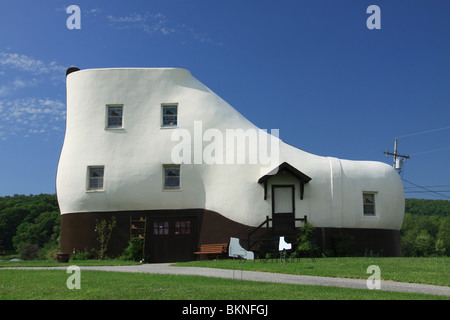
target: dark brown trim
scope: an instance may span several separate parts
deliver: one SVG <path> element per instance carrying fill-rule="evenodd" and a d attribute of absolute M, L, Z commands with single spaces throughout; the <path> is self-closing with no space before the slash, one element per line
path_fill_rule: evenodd
<path fill-rule="evenodd" d="M 338 251 L 348 246 L 348 252 L 344 252 L 340 255 L 361 256 L 369 256 L 371 255 L 387 257 L 399 257 L 402 255 L 401 250 L 401 235 L 399 230 L 377 229 L 355 228 L 315 228 L 315 235 L 316 245 L 318 245 L 325 254 L 330 253 L 336 255 L 340 254 Z"/>
<path fill-rule="evenodd" d="M 193 252 L 202 244 L 221 243 L 229 242 L 230 237 L 240 238 L 244 249 L 248 243 L 248 234 L 252 233 L 252 242 L 262 239 L 274 239 L 279 236 L 287 233 L 277 233 L 272 220 L 272 227 L 261 227 L 260 229 L 239 223 L 213 211 L 201 209 L 187 209 L 183 210 L 155 210 L 135 211 L 70 213 L 61 215 L 61 253 L 71 254 L 74 250 L 80 252 L 89 251 L 93 248 L 98 249 L 98 242 L 94 231 L 96 219 L 109 219 L 114 215 L 117 220 L 117 224 L 111 236 L 107 254 L 112 257 L 119 256 L 127 246 L 130 238 L 130 217 L 137 219 L 144 216 L 147 218 L 147 233 L 152 232 L 151 221 L 167 218 L 174 220 L 179 219 L 192 219 L 196 222 L 192 230 L 194 234 L 190 241 L 189 247 L 182 250 L 192 251 L 192 257 L 188 259 L 195 259 Z M 400 231 L 396 230 L 374 229 L 364 229 L 350 228 L 346 229 L 330 228 L 315 228 L 314 241 L 323 253 L 332 252 L 338 248 L 337 242 L 342 235 L 350 235 L 352 245 L 350 254 L 357 255 L 373 254 L 384 256 L 401 256 L 400 239 Z M 176 250 L 163 257 L 153 257 L 150 261 L 166 262 L 175 261 L 178 254 Z M 146 248 L 151 248 L 150 244 L 146 242 Z M 257 251 L 257 246 L 251 249 Z M 288 233 L 292 234 L 295 240 L 295 233 Z"/>
<path fill-rule="evenodd" d="M 193 252 L 198 243 L 199 233 L 199 226 L 201 225 L 204 211 L 203 209 L 185 209 L 183 210 L 154 210 L 132 211 L 102 212 L 92 212 L 70 213 L 61 215 L 61 232 L 60 251 L 63 253 L 84 252 L 99 249 L 99 244 L 97 240 L 97 235 L 95 231 L 96 221 L 104 219 L 109 220 L 114 216 L 117 222 L 116 227 L 113 229 L 108 247 L 107 255 L 113 257 L 120 256 L 128 245 L 130 238 L 130 218 L 135 219 L 139 219 L 144 216 L 147 220 L 146 240 L 145 247 L 150 249 L 152 247 L 149 241 L 151 241 L 152 223 L 156 220 L 166 220 L 171 222 L 178 220 L 189 219 L 193 221 L 192 234 L 189 241 L 193 243 L 193 248 L 188 249 Z"/>

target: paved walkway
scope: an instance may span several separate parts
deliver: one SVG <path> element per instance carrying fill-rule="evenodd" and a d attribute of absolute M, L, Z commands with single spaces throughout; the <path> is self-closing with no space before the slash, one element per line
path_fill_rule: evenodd
<path fill-rule="evenodd" d="M 239 269 L 234 270 L 194 267 L 177 267 L 164 264 L 147 264 L 128 266 L 86 266 L 80 267 L 81 271 L 86 270 L 91 270 L 117 272 L 139 273 L 162 274 L 171 274 L 212 277 L 230 279 L 255 281 L 264 282 L 311 285 L 329 286 L 362 289 L 367 289 L 366 280 L 324 277 L 273 273 L 250 271 L 242 271 Z M 381 281 L 381 290 L 403 292 L 450 296 L 450 287 L 386 281 Z M 33 268 L 29 267 L 28 269 L 65 269 L 65 267 L 41 268 Z"/>

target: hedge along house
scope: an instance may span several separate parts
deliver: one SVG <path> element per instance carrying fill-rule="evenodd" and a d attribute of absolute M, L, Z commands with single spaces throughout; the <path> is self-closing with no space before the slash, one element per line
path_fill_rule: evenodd
<path fill-rule="evenodd" d="M 153 262 L 191 260 L 200 244 L 228 242 L 231 236 L 247 241 L 251 235 L 250 243 L 243 241 L 244 246 L 253 245 L 258 239 L 293 235 L 304 217 L 316 227 L 317 243 L 323 250 L 331 249 L 336 235 L 345 232 L 353 237 L 354 250 L 361 252 L 367 250 L 390 256 L 400 256 L 400 232 L 404 211 L 404 193 L 400 177 L 392 167 L 379 162 L 352 161 L 314 155 L 291 146 L 278 139 L 277 134 L 259 129 L 184 69 L 170 68 L 102 69 L 80 70 L 72 68 L 67 71 L 67 118 L 65 138 L 58 166 L 56 186 L 61 213 L 61 250 L 64 254 L 98 247 L 95 230 L 96 221 L 116 216 L 117 222 L 108 247 L 110 256 L 120 254 L 134 235 L 145 236 L 145 252 Z"/>

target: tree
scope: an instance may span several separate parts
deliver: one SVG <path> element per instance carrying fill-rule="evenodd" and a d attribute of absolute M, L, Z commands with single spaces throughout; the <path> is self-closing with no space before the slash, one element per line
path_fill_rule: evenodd
<path fill-rule="evenodd" d="M 56 242 L 59 236 L 59 231 L 60 217 L 59 212 L 54 211 L 50 212 L 43 212 L 37 217 L 31 221 L 24 221 L 30 219 L 26 219 L 17 227 L 16 234 L 13 238 L 14 247 L 18 252 L 24 244 L 35 244 L 42 248 L 46 243 L 51 242 Z"/>
<path fill-rule="evenodd" d="M 405 213 L 403 225 L 401 231 L 401 238 L 402 254 L 405 256 L 419 256 L 442 255 L 450 255 L 450 216 L 429 215 Z"/>
<path fill-rule="evenodd" d="M 450 217 L 446 217 L 442 219 L 441 218 L 441 222 L 439 226 L 439 230 L 437 234 L 437 238 L 436 245 L 438 245 L 438 241 L 439 241 L 439 245 L 440 247 L 441 253 L 446 254 L 448 257 L 450 254 Z"/>
<path fill-rule="evenodd" d="M 31 214 L 26 208 L 20 207 L 4 207 L 0 212 L 0 244 L 6 249 L 13 249 L 13 238 L 16 234 L 16 231 L 18 227 L 27 215 Z"/>
<path fill-rule="evenodd" d="M 402 252 L 403 256 L 415 256 L 416 254 L 415 246 L 414 242 L 419 232 L 417 224 L 417 216 L 406 213 L 404 217 L 403 225 L 401 231 L 401 244 Z"/>
<path fill-rule="evenodd" d="M 419 256 L 429 256 L 434 253 L 434 243 L 432 238 L 429 234 L 427 230 L 421 230 L 414 242 L 414 247 L 416 251 L 416 255 Z"/>
<path fill-rule="evenodd" d="M 59 236 L 60 222 L 60 215 L 56 195 L 44 194 L 38 195 L 19 195 L 0 197 L 0 243 L 6 250 L 10 250 L 14 248 L 18 251 L 23 244 L 35 244 L 42 248 L 46 243 L 51 242 L 55 245 Z"/>
<path fill-rule="evenodd" d="M 416 215 L 434 215 L 442 217 L 450 216 L 450 201 L 446 200 L 440 200 L 418 199 L 405 199 L 405 212 Z"/>

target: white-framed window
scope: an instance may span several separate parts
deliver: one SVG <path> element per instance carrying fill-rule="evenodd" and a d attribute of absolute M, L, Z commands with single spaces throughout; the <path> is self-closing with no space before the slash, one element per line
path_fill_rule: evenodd
<path fill-rule="evenodd" d="M 166 128 L 177 127 L 178 125 L 178 104 L 174 103 L 169 103 L 171 104 L 162 104 L 161 107 L 161 126 L 162 128 Z"/>
<path fill-rule="evenodd" d="M 107 115 L 106 116 L 106 128 L 109 129 L 119 129 L 123 128 L 123 105 L 107 105 L 106 108 Z"/>
<path fill-rule="evenodd" d="M 88 169 L 87 191 L 103 191 L 104 185 L 104 166 L 89 166 Z"/>
<path fill-rule="evenodd" d="M 175 190 L 180 189 L 180 165 L 164 165 L 163 167 L 164 181 L 164 189 L 167 190 Z"/>
<path fill-rule="evenodd" d="M 363 192 L 363 212 L 364 216 L 375 216 L 376 214 L 376 193 L 372 192 Z"/>

